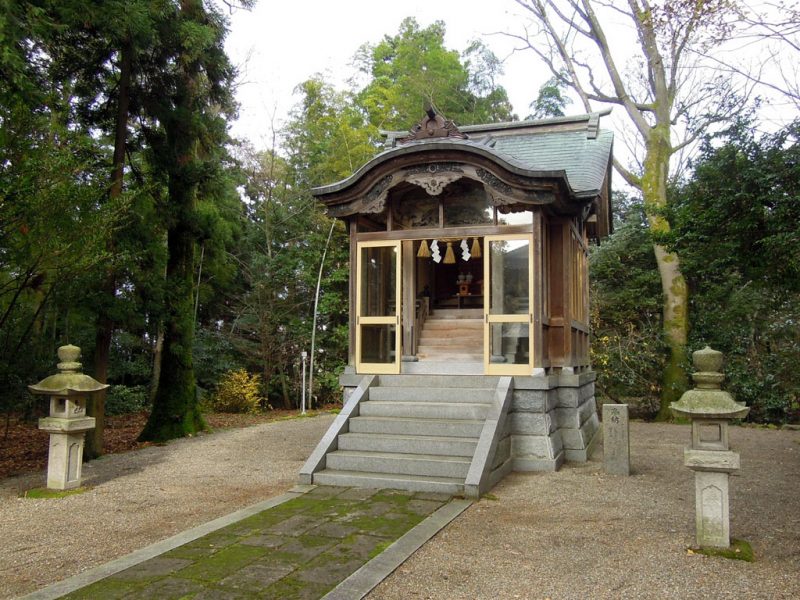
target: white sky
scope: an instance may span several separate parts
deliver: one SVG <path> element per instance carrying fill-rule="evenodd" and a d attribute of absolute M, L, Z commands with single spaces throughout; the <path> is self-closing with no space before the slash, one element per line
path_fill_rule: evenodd
<path fill-rule="evenodd" d="M 251 12 L 239 11 L 232 15 L 226 48 L 233 62 L 240 67 L 240 85 L 237 92 L 241 115 L 231 130 L 234 136 L 248 138 L 258 149 L 271 147 L 271 120 L 274 113 L 276 127 L 280 127 L 297 98 L 292 96 L 293 88 L 316 73 L 322 73 L 333 83 L 343 85 L 345 79 L 353 74 L 352 58 L 363 43 L 378 43 L 384 36 L 397 34 L 402 19 L 413 15 L 423 28 L 438 19 L 446 23 L 446 47 L 462 52 L 472 39 L 480 39 L 502 59 L 506 58 L 505 73 L 500 82 L 506 89 L 516 113 L 524 117 L 539 88 L 550 77 L 545 69 L 537 66 L 535 56 L 530 51 L 509 56 L 514 46 L 513 41 L 501 35 L 489 35 L 499 31 L 519 31 L 518 6 L 510 0 L 397 0 L 389 2 L 362 0 L 315 1 L 307 0 L 260 0 Z"/>
<path fill-rule="evenodd" d="M 423 28 L 438 20 L 444 21 L 446 26 L 446 47 L 462 52 L 472 39 L 480 39 L 504 61 L 505 73 L 499 83 L 505 87 L 516 114 L 524 118 L 540 87 L 551 75 L 531 51 L 512 52 L 519 43 L 497 32 L 522 33 L 529 18 L 513 0 L 327 0 L 259 0 L 252 11 L 237 11 L 232 15 L 226 48 L 232 60 L 240 69 L 237 97 L 240 104 L 240 118 L 232 127 L 232 135 L 250 140 L 256 148 L 265 149 L 271 146 L 273 114 L 275 128 L 279 128 L 286 122 L 289 111 L 299 98 L 292 94 L 294 87 L 319 72 L 337 86 L 344 87 L 346 79 L 354 74 L 352 58 L 362 43 L 378 43 L 385 35 L 395 35 L 404 17 L 414 16 Z M 612 12 L 604 15 L 611 44 L 619 50 L 632 43 L 630 25 Z M 630 156 L 623 143 L 626 118 L 618 108 L 613 116 L 604 120 L 603 126 L 615 130 L 618 136 L 615 148 L 619 154 Z M 777 127 L 793 118 L 797 111 L 774 105 L 761 110 L 762 121 L 774 121 Z M 742 65 L 758 58 L 753 46 L 733 44 L 733 54 L 740 56 Z M 567 107 L 567 114 L 582 112 L 582 106 L 576 101 Z M 800 61 L 791 56 L 781 55 L 796 69 Z M 764 5 L 763 0 L 744 0 L 752 6 Z"/>

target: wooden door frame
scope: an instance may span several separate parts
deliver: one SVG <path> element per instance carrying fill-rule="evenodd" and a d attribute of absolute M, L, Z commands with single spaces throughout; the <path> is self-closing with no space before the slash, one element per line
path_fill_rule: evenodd
<path fill-rule="evenodd" d="M 401 319 L 402 309 L 402 243 L 398 240 L 383 240 L 379 241 L 359 241 L 356 245 L 356 283 L 355 314 L 356 340 L 355 361 L 357 373 L 380 374 L 399 374 L 401 363 L 402 333 Z M 395 314 L 386 316 L 361 316 L 362 272 L 362 249 L 371 247 L 386 247 L 395 249 Z M 362 336 L 361 331 L 362 325 L 395 325 L 395 359 L 393 363 L 367 363 L 361 361 Z"/>
<path fill-rule="evenodd" d="M 533 235 L 529 233 L 519 234 L 488 235 L 484 237 L 484 252 L 483 256 L 484 266 L 484 372 L 488 375 L 532 375 L 535 357 L 534 350 L 534 317 L 535 311 L 534 280 L 534 268 Z M 490 314 L 491 304 L 491 262 L 490 243 L 498 241 L 521 241 L 528 241 L 528 314 L 508 314 L 494 315 Z M 491 344 L 491 325 L 498 323 L 527 323 L 529 328 L 528 342 L 529 346 L 528 352 L 529 362 L 525 364 L 492 363 L 490 354 Z"/>

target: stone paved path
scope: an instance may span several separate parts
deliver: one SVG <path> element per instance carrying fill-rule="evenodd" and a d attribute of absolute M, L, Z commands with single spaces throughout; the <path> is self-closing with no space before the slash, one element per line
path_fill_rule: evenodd
<path fill-rule="evenodd" d="M 279 505 L 234 523 L 64 596 L 71 599 L 184 599 L 249 598 L 304 599 L 320 598 L 412 528 L 449 501 L 449 497 L 437 494 L 329 487 L 321 486 Z"/>

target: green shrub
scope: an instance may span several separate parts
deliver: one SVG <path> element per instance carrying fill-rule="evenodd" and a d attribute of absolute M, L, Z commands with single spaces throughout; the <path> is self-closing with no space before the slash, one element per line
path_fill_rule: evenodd
<path fill-rule="evenodd" d="M 105 414 L 111 416 L 140 412 L 149 408 L 148 387 L 143 385 L 132 386 L 118 385 L 112 385 L 107 392 L 105 407 Z"/>
<path fill-rule="evenodd" d="M 237 413 L 258 413 L 264 400 L 260 393 L 261 379 L 259 375 L 251 375 L 244 369 L 238 369 L 227 372 L 219 382 L 216 392 L 211 400 L 211 406 L 216 412 Z"/>

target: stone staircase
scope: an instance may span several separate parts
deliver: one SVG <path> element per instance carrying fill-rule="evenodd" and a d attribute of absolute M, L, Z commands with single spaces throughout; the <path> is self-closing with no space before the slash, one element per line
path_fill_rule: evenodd
<path fill-rule="evenodd" d="M 419 361 L 442 361 L 483 362 L 483 309 L 436 309 L 427 319 L 421 333 L 417 354 Z"/>
<path fill-rule="evenodd" d="M 348 403 L 301 472 L 301 482 L 328 485 L 385 488 L 438 492 L 454 495 L 464 494 L 468 475 L 474 480 L 478 475 L 484 487 L 494 469 L 510 469 L 510 442 L 505 421 L 511 395 L 509 377 L 502 383 L 498 377 L 417 375 L 367 376 L 371 384 L 361 384 L 354 394 L 361 393 L 363 397 Z M 482 461 L 492 460 L 488 472 Z"/>

